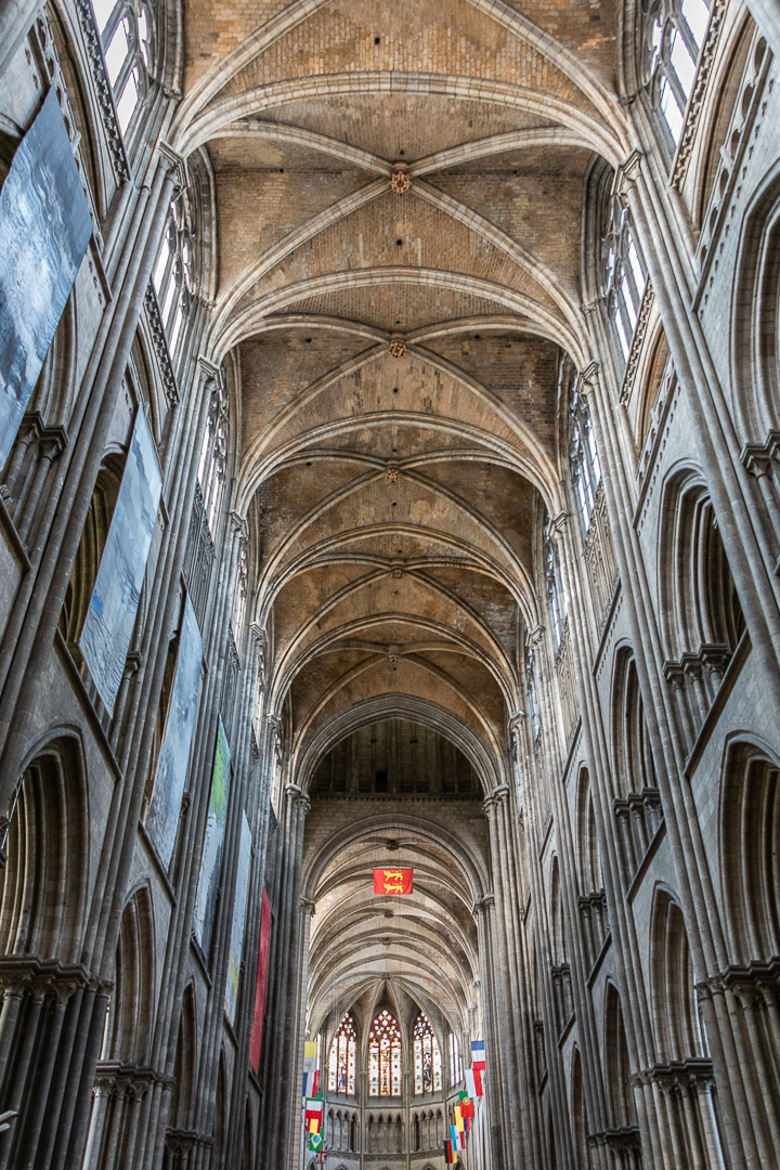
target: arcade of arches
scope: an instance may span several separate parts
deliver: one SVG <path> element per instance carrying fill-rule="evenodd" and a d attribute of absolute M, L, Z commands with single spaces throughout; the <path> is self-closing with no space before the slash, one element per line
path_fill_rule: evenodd
<path fill-rule="evenodd" d="M 311 1170 L 301 1097 L 305 1044 L 317 1042 L 329 1170 L 437 1170 L 476 1039 L 486 1044 L 485 1088 L 460 1165 L 470 1170 L 745 1170 L 775 1165 L 780 1144 L 780 10 L 773 0 L 353 0 L 0 0 L 0 807 L 0 1170 Z M 374 893 L 372 869 L 412 870 L 411 893 Z"/>

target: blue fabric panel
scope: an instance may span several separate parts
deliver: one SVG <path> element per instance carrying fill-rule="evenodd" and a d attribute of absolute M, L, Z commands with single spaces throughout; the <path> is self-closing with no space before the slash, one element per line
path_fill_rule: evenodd
<path fill-rule="evenodd" d="M 194 931 L 203 949 L 207 955 L 216 911 L 216 905 L 219 886 L 231 775 L 231 754 L 221 717 L 218 722 L 206 832 L 202 861 L 193 919 Z"/>
<path fill-rule="evenodd" d="M 103 702 L 112 714 L 123 673 L 140 599 L 146 563 L 153 535 L 161 492 L 161 477 L 152 436 L 143 413 L 139 409 L 133 433 L 115 510 L 79 644 L 84 658 Z"/>
<path fill-rule="evenodd" d="M 178 827 L 182 799 L 188 769 L 190 749 L 198 698 L 202 660 L 202 640 L 192 605 L 188 595 L 185 600 L 175 677 L 155 785 L 146 821 L 147 831 L 165 867 L 169 868 Z"/>
<path fill-rule="evenodd" d="M 40 111 L 17 150 L 0 194 L 0 468 L 6 461 L 72 287 L 93 228 L 87 204 L 55 92 L 51 88 Z"/>
<path fill-rule="evenodd" d="M 235 891 L 228 957 L 228 968 L 224 1002 L 225 1013 L 231 1025 L 234 1023 L 238 996 L 249 886 L 252 838 L 251 832 L 246 813 L 243 811 Z"/>

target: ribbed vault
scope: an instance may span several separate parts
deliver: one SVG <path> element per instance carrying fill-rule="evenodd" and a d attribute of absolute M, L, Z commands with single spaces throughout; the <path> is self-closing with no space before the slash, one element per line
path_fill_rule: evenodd
<path fill-rule="evenodd" d="M 307 1019 L 310 1030 L 335 1027 L 339 1013 L 356 1004 L 366 1018 L 383 997 L 404 997 L 466 1032 L 481 964 L 473 908 L 488 891 L 487 829 L 480 800 L 505 781 L 508 722 L 520 708 L 524 632 L 540 624 L 534 568 L 544 515 L 561 512 L 562 414 L 571 371 L 591 360 L 580 282 L 583 191 L 595 158 L 617 166 L 632 149 L 614 88 L 616 14 L 613 4 L 432 0 L 401 6 L 388 0 L 266 0 L 220 24 L 189 19 L 184 91 L 171 141 L 184 154 L 205 151 L 212 166 L 219 239 L 209 356 L 230 371 L 237 512 L 247 517 L 258 585 L 252 617 L 266 636 L 263 712 L 281 731 L 280 771 L 313 799 L 305 830 L 304 891 L 313 901 Z M 406 760 L 403 791 L 323 791 L 316 780 L 330 753 L 392 720 L 404 720 L 459 751 L 477 779 L 474 792 L 421 791 L 420 764 Z M 414 900 L 369 897 L 371 859 L 383 856 L 416 869 Z"/>

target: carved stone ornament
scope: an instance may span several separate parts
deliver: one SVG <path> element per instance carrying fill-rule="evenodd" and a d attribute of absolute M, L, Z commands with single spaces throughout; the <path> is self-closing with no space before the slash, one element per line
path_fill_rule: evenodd
<path fill-rule="evenodd" d="M 401 358 L 406 354 L 407 348 L 405 343 L 402 338 L 395 336 L 389 341 L 388 348 L 390 354 L 395 358 Z"/>
<path fill-rule="evenodd" d="M 399 165 L 393 168 L 390 179 L 390 185 L 392 190 L 395 194 L 402 195 L 406 193 L 411 187 L 411 178 L 406 167 Z"/>
<path fill-rule="evenodd" d="M 395 483 L 399 481 L 400 470 L 397 464 L 389 464 L 385 470 L 385 478 L 390 483 Z"/>

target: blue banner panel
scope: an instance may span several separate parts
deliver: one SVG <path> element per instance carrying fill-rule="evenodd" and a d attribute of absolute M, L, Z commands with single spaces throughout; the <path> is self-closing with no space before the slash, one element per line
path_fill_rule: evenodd
<path fill-rule="evenodd" d="M 236 875 L 236 885 L 233 909 L 228 957 L 228 968 L 224 1002 L 224 1009 L 231 1026 L 234 1023 L 238 994 L 249 886 L 252 837 L 246 813 L 243 811 L 239 853 Z"/>
<path fill-rule="evenodd" d="M 202 639 L 190 598 L 186 595 L 175 675 L 167 721 L 154 789 L 146 821 L 146 829 L 166 868 L 169 867 L 178 827 L 182 799 L 188 767 L 190 748 L 195 719 L 202 661 Z"/>
<path fill-rule="evenodd" d="M 103 702 L 112 714 L 123 673 L 140 599 L 146 563 L 154 531 L 161 491 L 161 477 L 152 436 L 142 410 L 139 409 L 115 509 L 79 644 L 83 656 Z"/>
<path fill-rule="evenodd" d="M 204 951 L 207 955 L 215 916 L 221 869 L 231 772 L 231 754 L 221 717 L 218 723 L 206 833 L 198 887 L 193 919 L 194 931 Z"/>
<path fill-rule="evenodd" d="M 17 149 L 0 194 L 0 469 L 6 461 L 72 287 L 91 234 L 90 214 L 54 89 L 50 89 L 41 110 Z"/>

